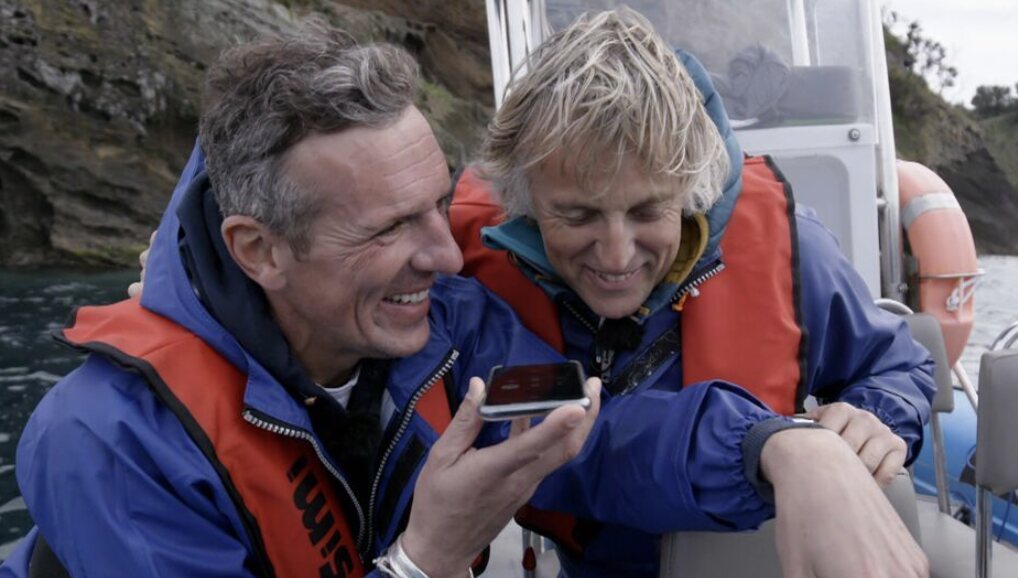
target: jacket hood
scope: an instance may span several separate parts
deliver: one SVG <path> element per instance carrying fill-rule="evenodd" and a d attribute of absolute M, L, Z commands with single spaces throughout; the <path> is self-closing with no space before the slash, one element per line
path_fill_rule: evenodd
<path fill-rule="evenodd" d="M 245 399 L 248 406 L 283 408 L 285 412 L 277 417 L 299 425 L 306 425 L 306 415 L 292 399 L 316 395 L 317 388 L 296 361 L 279 328 L 273 320 L 262 290 L 246 276 L 229 256 L 219 232 L 222 219 L 205 172 L 203 154 L 196 144 L 163 216 L 146 265 L 141 306 L 172 320 L 196 334 L 249 376 Z"/>
<path fill-rule="evenodd" d="M 706 111 L 716 126 L 724 142 L 730 163 L 729 174 L 723 185 L 722 195 L 705 215 L 696 215 L 684 220 L 683 235 L 680 251 L 671 273 L 652 293 L 636 316 L 640 318 L 648 316 L 668 303 L 683 281 L 713 267 L 720 258 L 719 246 L 741 190 L 743 158 L 741 148 L 731 127 L 721 97 L 715 89 L 707 71 L 694 56 L 680 49 L 675 53 L 690 75 L 701 94 Z M 514 254 L 522 261 L 524 273 L 543 288 L 553 300 L 561 294 L 571 291 L 560 282 L 544 251 L 543 241 L 535 223 L 523 216 L 497 226 L 482 228 L 482 236 L 485 244 L 495 249 L 506 250 Z"/>

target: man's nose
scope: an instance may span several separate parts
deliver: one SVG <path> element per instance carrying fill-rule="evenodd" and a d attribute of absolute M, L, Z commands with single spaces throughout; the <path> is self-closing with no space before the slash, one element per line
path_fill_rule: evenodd
<path fill-rule="evenodd" d="M 601 237 L 597 242 L 599 267 L 606 271 L 614 273 L 621 273 L 627 271 L 635 254 L 635 238 L 631 227 L 622 216 L 611 216 L 606 220 Z"/>
<path fill-rule="evenodd" d="M 423 241 L 413 258 L 412 265 L 418 271 L 431 273 L 454 274 L 459 272 L 463 266 L 463 256 L 452 235 L 447 219 L 435 210 L 425 217 Z"/>

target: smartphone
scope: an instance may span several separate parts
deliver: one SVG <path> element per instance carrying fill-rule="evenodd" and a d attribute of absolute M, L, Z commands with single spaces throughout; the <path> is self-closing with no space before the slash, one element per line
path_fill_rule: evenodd
<path fill-rule="evenodd" d="M 575 361 L 561 363 L 509 366 L 497 366 L 492 369 L 487 382 L 487 392 L 485 400 L 479 411 L 482 419 L 489 421 L 507 420 L 518 417 L 543 415 L 563 405 L 575 404 L 587 409 L 592 403 L 586 395 L 583 386 L 585 379 L 581 365 Z"/>

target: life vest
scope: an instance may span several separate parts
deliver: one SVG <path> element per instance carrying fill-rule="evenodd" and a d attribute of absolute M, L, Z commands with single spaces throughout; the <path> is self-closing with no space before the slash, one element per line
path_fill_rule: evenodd
<path fill-rule="evenodd" d="M 698 286 L 699 296 L 679 302 L 681 317 L 683 386 L 711 379 L 726 380 L 746 388 L 775 411 L 787 415 L 802 411 L 806 392 L 804 379 L 807 337 L 800 309 L 797 236 L 795 231 L 794 202 L 789 184 L 767 156 L 745 158 L 742 174 L 743 186 L 720 244 L 725 270 Z M 557 310 L 544 291 L 534 284 L 516 267 L 510 254 L 485 247 L 481 241 L 480 228 L 499 224 L 505 216 L 491 196 L 490 185 L 467 168 L 457 183 L 449 215 L 453 233 L 464 254 L 463 276 L 473 276 L 513 306 L 527 327 L 562 352 L 563 338 Z M 528 506 L 516 516 L 520 524 L 549 536 L 574 553 L 582 552 L 584 537 L 592 535 L 591 522 L 579 520 L 562 513 L 540 511 Z"/>
<path fill-rule="evenodd" d="M 178 416 L 186 431 L 214 467 L 239 512 L 252 547 L 260 575 L 268 577 L 361 577 L 366 573 L 353 534 L 331 480 L 332 475 L 319 460 L 310 442 L 275 434 L 248 423 L 242 417 L 247 376 L 196 335 L 175 323 L 140 307 L 135 299 L 108 306 L 79 308 L 73 326 L 63 331 L 63 339 L 73 346 L 111 358 L 117 363 L 141 372 L 158 398 Z M 442 432 L 452 418 L 443 387 L 430 388 L 416 406 L 428 423 Z"/>

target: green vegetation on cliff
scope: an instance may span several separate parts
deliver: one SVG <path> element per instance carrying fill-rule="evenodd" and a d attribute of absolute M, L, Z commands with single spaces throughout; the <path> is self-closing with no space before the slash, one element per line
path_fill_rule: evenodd
<path fill-rule="evenodd" d="M 1018 185 L 1018 110 L 985 119 L 979 122 L 986 144 L 991 153 L 1012 184 Z"/>
<path fill-rule="evenodd" d="M 885 30 L 885 38 L 896 148 L 899 158 L 917 161 L 930 167 L 945 180 L 957 197 L 968 218 L 978 250 L 983 253 L 1018 254 L 1018 237 L 1012 233 L 1012 225 L 1018 219 L 1018 114 L 1009 114 L 982 120 L 966 108 L 948 103 L 930 88 L 926 80 L 915 69 L 915 47 L 923 38 L 901 39 Z M 933 71 L 933 79 L 942 78 L 938 71 Z"/>

